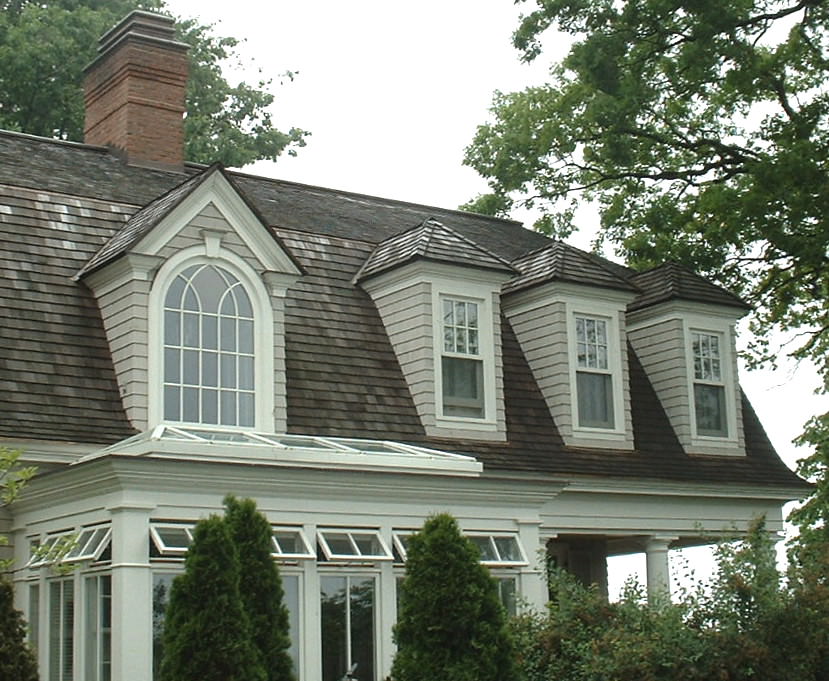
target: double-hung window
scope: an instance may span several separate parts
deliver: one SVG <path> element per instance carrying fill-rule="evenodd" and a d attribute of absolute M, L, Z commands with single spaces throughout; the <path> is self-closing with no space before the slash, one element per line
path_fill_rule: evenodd
<path fill-rule="evenodd" d="M 576 346 L 576 382 L 578 427 L 613 429 L 615 425 L 613 381 L 609 340 L 609 324 L 607 319 L 580 315 L 575 316 Z"/>
<path fill-rule="evenodd" d="M 453 417 L 485 418 L 485 401 L 483 359 L 481 354 L 479 317 L 480 307 L 478 302 L 448 298 L 442 298 L 442 346 L 441 363 L 443 415 Z"/>
<path fill-rule="evenodd" d="M 697 434 L 701 436 L 720 437 L 728 437 L 728 426 L 725 393 L 725 384 L 723 372 L 722 339 L 718 334 L 702 331 L 692 331 L 691 337 L 694 377 L 694 402 Z"/>
<path fill-rule="evenodd" d="M 251 427 L 255 422 L 254 347 L 254 316 L 250 298 L 241 282 L 226 269 L 211 264 L 202 263 L 188 266 L 172 279 L 164 297 L 163 396 L 165 421 Z"/>

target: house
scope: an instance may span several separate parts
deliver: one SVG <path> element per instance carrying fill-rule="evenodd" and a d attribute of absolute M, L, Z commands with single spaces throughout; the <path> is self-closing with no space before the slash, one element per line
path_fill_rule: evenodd
<path fill-rule="evenodd" d="M 0 133 L 0 445 L 21 450 L 40 472 L 0 524 L 13 538 L 16 591 L 47 681 L 147 681 L 158 663 L 159 627 L 169 584 L 181 567 L 195 521 L 219 510 L 225 493 L 254 498 L 271 523 L 291 616 L 294 661 L 303 681 L 334 681 L 356 662 L 360 681 L 379 681 L 391 668 L 396 584 L 404 569 L 407 537 L 433 512 L 449 511 L 481 549 L 508 610 L 545 603 L 543 568 L 548 559 L 605 588 L 608 556 L 644 551 L 651 594 L 667 588 L 669 548 L 706 544 L 765 513 L 770 531 L 781 530 L 781 505 L 803 493 L 804 484 L 779 460 L 736 380 L 735 323 L 749 308 L 741 299 L 673 263 L 640 274 L 529 230 L 512 221 L 258 177 L 183 162 L 181 133 L 187 58 L 168 18 L 135 11 L 105 36 L 86 80 L 86 144 L 67 143 L 8 132 Z M 76 535 L 69 574 L 59 574 L 32 555 L 32 549 Z"/>

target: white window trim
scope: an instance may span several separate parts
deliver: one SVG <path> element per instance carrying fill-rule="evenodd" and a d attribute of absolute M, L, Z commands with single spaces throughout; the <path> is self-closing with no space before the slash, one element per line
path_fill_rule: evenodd
<path fill-rule="evenodd" d="M 493 292 L 491 287 L 466 283 L 437 281 L 432 284 L 433 336 L 435 404 L 435 421 L 437 427 L 492 431 L 497 429 L 494 331 L 492 298 Z M 478 336 L 479 350 L 477 358 L 481 360 L 484 396 L 484 414 L 482 418 L 444 415 L 443 394 L 442 359 L 444 355 L 443 344 L 443 324 L 442 303 L 446 299 L 475 303 L 479 306 L 478 313 Z"/>
<path fill-rule="evenodd" d="M 273 313 L 267 288 L 260 278 L 241 257 L 205 238 L 205 243 L 185 249 L 171 257 L 162 265 L 154 279 L 148 301 L 148 420 L 150 427 L 166 422 L 163 415 L 163 309 L 165 296 L 170 284 L 178 273 L 190 265 L 204 263 L 224 268 L 232 274 L 244 285 L 254 311 L 255 399 L 254 431 L 274 432 L 274 382 Z M 173 425 L 193 426 L 198 427 L 206 424 L 183 422 L 169 422 Z M 251 430 L 250 427 L 239 426 L 236 428 Z"/>
<path fill-rule="evenodd" d="M 310 543 L 302 528 L 297 526 L 272 526 L 272 535 L 271 540 L 274 549 L 271 554 L 274 559 L 281 560 L 312 560 L 316 559 L 316 554 L 312 548 Z M 292 553 L 288 552 L 282 552 L 278 544 L 278 541 L 275 535 L 278 532 L 292 533 L 296 535 L 305 551 Z"/>
<path fill-rule="evenodd" d="M 723 323 L 716 319 L 693 317 L 684 319 L 685 331 L 684 335 L 687 376 L 688 402 L 689 406 L 692 444 L 703 446 L 728 444 L 736 446 L 738 441 L 736 410 L 737 404 L 736 378 L 734 374 L 733 337 L 733 329 L 731 324 Z M 697 422 L 694 386 L 697 381 L 694 370 L 693 333 L 700 333 L 719 337 L 721 373 L 721 384 L 724 388 L 724 398 L 726 414 L 727 436 L 720 436 L 699 434 L 697 430 Z"/>
<path fill-rule="evenodd" d="M 619 440 L 626 435 L 626 423 L 620 329 L 619 328 L 619 308 L 590 301 L 585 303 L 567 302 L 565 307 L 567 318 L 567 328 L 572 428 L 574 437 Z M 612 428 L 579 426 L 577 381 L 578 365 L 576 325 L 576 317 L 599 319 L 607 322 L 608 359 L 609 369 L 606 373 L 611 376 L 614 417 L 614 424 Z"/>

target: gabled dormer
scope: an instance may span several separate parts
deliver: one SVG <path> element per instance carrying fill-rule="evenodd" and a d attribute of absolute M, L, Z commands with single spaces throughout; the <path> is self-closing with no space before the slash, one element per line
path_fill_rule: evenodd
<path fill-rule="evenodd" d="M 372 298 L 380 314 L 426 433 L 430 436 L 493 440 L 506 440 L 501 350 L 500 287 L 516 272 L 507 262 L 483 249 L 462 235 L 434 220 L 426 220 L 415 227 L 381 242 L 372 253 L 354 279 Z"/>
<path fill-rule="evenodd" d="M 284 298 L 287 289 L 302 270 L 220 166 L 211 166 L 138 211 L 90 260 L 77 275 L 93 292 L 100 308 L 126 413 L 133 426 L 141 431 L 160 423 L 241 427 L 269 432 L 286 430 L 286 389 L 284 341 Z"/>
<path fill-rule="evenodd" d="M 502 290 L 502 305 L 563 439 L 570 446 L 633 449 L 625 313 L 626 307 L 639 292 L 609 263 L 562 242 L 556 242 L 514 260 L 512 264 L 521 274 L 505 284 Z"/>
<path fill-rule="evenodd" d="M 736 323 L 750 308 L 743 300 L 677 264 L 668 263 L 654 269 L 634 275 L 631 279 L 643 293 L 628 306 L 628 336 L 680 441 L 688 454 L 745 455 L 745 450 L 741 396 L 737 379 Z"/>

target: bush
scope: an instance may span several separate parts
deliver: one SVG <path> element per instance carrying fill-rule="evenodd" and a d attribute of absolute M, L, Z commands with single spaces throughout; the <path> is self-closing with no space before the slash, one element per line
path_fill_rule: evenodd
<path fill-rule="evenodd" d="M 430 518 L 421 531 L 410 538 L 407 550 L 406 573 L 400 589 L 398 622 L 394 630 L 394 638 L 398 648 L 392 668 L 392 678 L 396 681 L 512 681 L 517 678 L 514 666 L 514 651 L 504 611 L 498 597 L 496 584 L 485 567 L 480 564 L 479 550 L 461 534 L 455 520 L 444 513 Z"/>
<path fill-rule="evenodd" d="M 266 518 L 257 511 L 255 502 L 250 499 L 239 500 L 229 494 L 225 499 L 226 519 L 232 539 L 238 551 L 241 570 L 239 584 L 242 605 L 250 621 L 253 643 L 259 651 L 267 676 L 267 681 L 293 681 L 292 662 L 288 652 L 290 647 L 289 614 L 283 601 L 284 592 L 278 568 L 272 557 L 272 529 Z"/>
<path fill-rule="evenodd" d="M 266 673 L 252 639 L 249 619 L 243 605 L 239 590 L 240 572 L 238 552 L 226 522 L 218 516 L 212 516 L 196 524 L 193 541 L 185 558 L 185 573 L 174 580 L 166 615 L 164 635 L 164 655 L 161 667 L 161 681 L 266 681 Z"/>
<path fill-rule="evenodd" d="M 13 586 L 6 578 L 0 577 L 0 678 L 4 681 L 38 681 L 38 672 L 35 656 L 25 640 L 26 634 L 24 622 L 22 615 L 13 605 Z"/>

